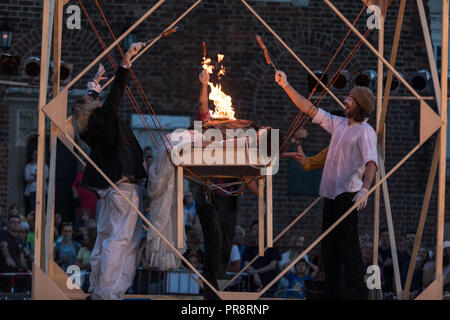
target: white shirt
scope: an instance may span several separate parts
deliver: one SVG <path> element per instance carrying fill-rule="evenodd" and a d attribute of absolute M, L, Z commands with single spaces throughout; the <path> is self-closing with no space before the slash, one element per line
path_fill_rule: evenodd
<path fill-rule="evenodd" d="M 373 128 L 367 123 L 367 119 L 361 123 L 354 122 L 353 124 L 349 124 L 347 118 L 332 115 L 324 110 L 319 108 L 317 113 L 312 122 L 319 124 L 324 129 L 332 135 L 328 153 L 323 171 L 320 187 L 319 194 L 325 198 L 333 199 L 340 194 L 346 192 L 356 192 L 360 190 L 363 184 L 362 179 L 367 162 L 372 161 L 378 166 L 377 147 L 377 137 Z"/>
<path fill-rule="evenodd" d="M 26 164 L 24 171 L 24 176 L 26 184 L 25 190 L 24 192 L 25 196 L 30 196 L 30 193 L 35 192 L 36 192 L 36 179 L 37 167 L 37 163 L 31 163 L 33 162 Z M 48 167 L 46 163 L 45 166 L 45 190 L 46 188 L 46 181 L 48 178 Z"/>
<path fill-rule="evenodd" d="M 289 264 L 292 260 L 291 261 L 290 255 L 291 251 L 289 250 L 282 254 L 281 261 L 280 259 L 279 266 L 280 270 L 283 270 L 284 265 L 287 263 Z M 309 259 L 307 254 L 302 257 L 306 260 L 305 261 L 309 262 Z M 291 269 L 293 272 L 294 268 L 294 267 L 292 267 Z"/>
<path fill-rule="evenodd" d="M 229 263 L 230 266 L 232 262 L 236 261 L 241 260 L 241 259 L 238 246 L 237 245 L 233 245 L 231 252 Z"/>

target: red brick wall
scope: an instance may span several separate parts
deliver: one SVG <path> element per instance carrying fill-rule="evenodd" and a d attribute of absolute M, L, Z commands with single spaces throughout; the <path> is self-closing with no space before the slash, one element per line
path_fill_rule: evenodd
<path fill-rule="evenodd" d="M 199 89 L 197 76 L 202 55 L 202 40 L 207 42 L 209 56 L 215 56 L 217 52 L 224 53 L 228 74 L 223 83 L 224 89 L 231 93 L 238 117 L 253 120 L 260 126 L 267 125 L 280 129 L 284 134 L 298 111 L 273 80 L 274 70 L 265 64 L 263 55 L 254 38 L 255 32 L 262 36 L 277 66 L 286 72 L 292 85 L 305 95 L 309 94 L 306 81 L 307 73 L 238 0 L 205 1 L 179 23 L 179 31 L 160 41 L 147 52 L 134 65 L 134 70 L 157 114 L 182 115 L 193 116 Z M 321 0 L 311 0 L 308 7 L 296 7 L 289 3 L 267 2 L 249 2 L 311 69 L 324 69 L 347 31 L 345 26 Z M 418 221 L 434 145 L 433 137 L 388 180 L 392 212 L 396 231 L 399 235 L 407 229 L 415 229 Z M 391 101 L 387 118 L 386 168 L 387 172 L 419 142 L 419 102 Z M 11 51 L 25 58 L 31 55 L 40 56 L 41 1 L 12 1 L 0 4 L 0 12 L 8 11 L 10 20 L 16 28 L 14 44 Z M 397 61 L 397 69 L 406 75 L 423 68 L 428 68 L 425 47 L 415 1 L 410 1 L 406 11 Z M 74 74 L 79 73 L 102 50 L 83 15 L 81 30 L 64 30 L 62 52 L 64 61 L 74 64 Z M 287 163 L 282 162 L 279 173 L 274 179 L 274 203 L 275 235 L 281 230 L 312 201 L 314 197 L 287 196 Z M 138 40 L 147 40 L 156 36 L 188 8 L 193 1 L 177 1 L 165 4 L 137 29 Z M 128 24 L 137 20 L 155 1 L 135 1 L 123 5 L 123 1 L 102 2 L 103 9 L 117 35 Z M 290 236 L 296 233 L 303 233 L 310 243 L 320 232 L 322 203 L 309 213 L 280 243 L 286 245 Z M 346 69 L 354 74 L 365 69 L 376 69 L 377 59 L 364 45 Z M 311 134 L 305 144 L 305 150 L 316 153 L 329 143 L 329 136 L 309 121 L 306 125 Z M 240 197 L 238 223 L 247 226 L 257 217 L 256 201 L 252 196 Z M 385 56 L 389 57 L 398 9 L 396 1 L 388 11 L 385 29 Z M 436 194 L 433 195 L 424 235 L 425 246 L 434 246 L 436 213 Z M 353 22 L 362 7 L 360 0 L 335 1 L 337 7 Z M 360 230 L 372 235 L 373 201 L 372 196 L 367 208 L 359 214 Z M 110 44 L 112 40 L 93 3 L 84 1 L 89 12 L 106 43 Z M 351 51 L 358 40 L 352 33 L 328 73 L 333 74 Z M 327 110 L 338 110 L 336 103 L 326 98 L 320 105 Z M 367 14 L 363 13 L 357 27 L 363 34 L 366 30 Z M 75 86 L 82 89 L 95 72 L 94 68 Z M 125 107 L 121 114 L 128 118 L 134 111 L 126 98 Z M 6 168 L 1 170 L 0 188 L 4 188 Z M 376 29 L 367 39 L 377 45 Z M 381 223 L 385 226 L 384 203 L 381 207 Z M 340 98 L 349 92 L 345 90 L 334 90 Z M 103 63 L 111 76 L 111 67 L 105 58 Z M 403 87 L 396 95 L 410 95 Z M 27 80 L 19 75 L 8 80 Z M 131 84 L 133 92 L 138 97 L 136 88 Z M 112 53 L 118 58 L 118 51 Z"/>

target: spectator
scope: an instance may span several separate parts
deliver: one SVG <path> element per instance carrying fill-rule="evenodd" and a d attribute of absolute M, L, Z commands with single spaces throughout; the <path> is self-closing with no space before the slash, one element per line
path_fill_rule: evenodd
<path fill-rule="evenodd" d="M 8 217 L 15 215 L 19 216 L 20 217 L 19 211 L 17 206 L 18 205 L 14 203 L 14 204 L 11 205 L 8 210 Z"/>
<path fill-rule="evenodd" d="M 306 299 L 306 290 L 305 281 L 312 280 L 316 275 L 318 271 L 318 267 L 307 261 L 306 259 L 302 258 L 296 263 L 294 267 L 294 271 L 289 271 L 288 277 L 288 288 L 285 293 L 285 298 L 293 298 Z M 312 274 L 309 273 L 309 268 L 313 269 L 312 270 Z"/>
<path fill-rule="evenodd" d="M 76 213 L 76 220 L 80 218 L 81 212 L 85 209 L 89 210 L 90 218 L 95 219 L 96 215 L 97 202 L 98 198 L 96 194 L 85 189 L 81 187 L 81 183 L 83 176 L 83 170 L 77 174 L 77 175 L 72 185 L 72 190 L 75 203 L 77 208 Z"/>
<path fill-rule="evenodd" d="M 246 233 L 243 227 L 237 224 L 235 228 L 234 243 L 238 246 L 239 250 L 240 257 L 242 257 L 245 249 L 246 248 L 245 243 L 245 237 Z M 243 266 L 243 262 L 241 259 L 241 269 Z"/>
<path fill-rule="evenodd" d="M 443 290 L 445 294 L 450 292 L 450 241 L 445 241 L 443 245 L 443 251 L 444 249 L 443 258 L 443 268 L 442 272 L 443 282 Z M 423 270 L 423 288 L 428 287 L 432 283 L 435 278 L 435 271 L 436 265 L 435 258 L 436 254 L 433 254 L 433 257 L 424 265 Z"/>
<path fill-rule="evenodd" d="M 31 211 L 27 213 L 26 220 L 29 226 L 29 229 L 26 240 L 32 244 L 34 247 L 35 233 L 35 212 L 33 211 Z"/>
<path fill-rule="evenodd" d="M 89 209 L 85 208 L 83 209 L 81 209 L 79 213 L 79 218 L 78 216 L 77 221 L 76 228 L 83 227 L 87 227 L 87 225 L 92 215 Z"/>
<path fill-rule="evenodd" d="M 21 245 L 19 240 L 20 218 L 18 215 L 13 215 L 9 217 L 7 231 L 0 232 L 0 249 L 1 253 L 0 258 L 0 272 L 28 272 L 30 271 L 27 267 L 22 246 Z"/>
<path fill-rule="evenodd" d="M 204 259 L 204 250 L 202 244 L 202 236 L 200 232 L 195 230 L 192 230 L 188 233 L 187 238 L 187 248 L 185 253 L 184 254 L 185 257 L 189 257 L 192 254 L 197 254 L 200 258 L 199 262 L 203 265 Z"/>
<path fill-rule="evenodd" d="M 199 254 L 194 253 L 190 253 L 187 258 L 188 260 L 193 266 L 195 268 L 198 270 L 203 268 L 202 259 Z"/>
<path fill-rule="evenodd" d="M 411 230 L 406 232 L 405 236 L 406 242 L 406 249 L 399 254 L 399 267 L 400 269 L 402 286 L 404 286 L 406 281 L 407 276 L 410 262 L 414 245 L 416 232 Z M 414 299 L 422 290 L 423 272 L 424 263 L 419 255 L 414 263 L 415 267 L 411 283 L 410 292 L 410 299 Z"/>
<path fill-rule="evenodd" d="M 27 240 L 27 236 L 29 232 L 29 226 L 27 222 L 23 222 L 20 224 L 19 233 L 18 231 L 19 239 L 19 243 L 23 250 L 24 257 L 27 267 L 28 270 L 32 270 L 33 257 L 34 253 L 34 249 L 33 244 L 28 241 Z"/>
<path fill-rule="evenodd" d="M 36 196 L 36 185 L 37 163 L 37 150 L 34 150 L 31 155 L 31 159 L 29 163 L 26 164 L 24 171 L 24 176 L 26 184 L 25 190 L 24 195 L 25 193 L 26 205 L 26 212 L 33 211 L 35 210 Z M 49 179 L 48 178 L 48 167 L 45 163 L 45 180 Z"/>
<path fill-rule="evenodd" d="M 269 283 L 276 277 L 277 273 L 278 261 L 281 259 L 277 248 L 269 248 L 262 257 L 259 257 L 247 270 L 252 279 L 250 289 L 253 291 L 259 291 Z M 244 265 L 247 265 L 254 257 L 258 255 L 258 248 L 257 244 L 258 236 L 258 222 L 256 219 L 251 225 L 251 234 L 253 239 L 253 245 L 246 247 L 242 259 L 244 261 Z M 272 297 L 275 289 L 274 286 L 265 292 L 265 297 Z"/>
<path fill-rule="evenodd" d="M 147 171 L 153 160 L 153 151 L 151 147 L 147 146 L 148 147 L 145 147 L 143 151 L 144 167 Z"/>
<path fill-rule="evenodd" d="M 3 231 L 5 231 L 7 229 L 8 219 L 7 211 L 2 207 L 0 205 L 0 232 Z"/>
<path fill-rule="evenodd" d="M 54 239 L 58 239 L 61 235 L 62 231 L 62 216 L 60 213 L 56 212 L 54 216 Z"/>
<path fill-rule="evenodd" d="M 392 254 L 390 244 L 389 232 L 387 228 L 383 228 L 380 232 L 380 240 L 379 251 L 381 270 L 384 276 L 384 282 L 382 288 L 383 293 L 394 293 L 394 270 L 393 265 Z"/>
<path fill-rule="evenodd" d="M 186 234 L 187 233 L 191 230 L 193 225 L 194 219 L 196 216 L 196 207 L 195 202 L 193 198 L 192 192 L 188 190 L 185 193 L 183 201 L 184 203 L 184 221 L 186 230 Z"/>
<path fill-rule="evenodd" d="M 282 270 L 286 268 L 291 262 L 293 260 L 299 256 L 304 250 L 304 244 L 305 240 L 303 236 L 299 235 L 292 237 L 290 243 L 290 249 L 282 254 L 281 259 L 279 263 L 279 268 Z M 303 258 L 309 263 L 309 259 L 307 253 Z M 294 271 L 294 268 L 292 268 L 291 271 Z"/>
<path fill-rule="evenodd" d="M 79 266 L 81 270 L 90 271 L 91 269 L 90 261 L 91 253 L 93 249 L 95 243 L 96 237 L 96 229 L 87 229 L 87 232 L 84 233 L 84 246 L 80 248 L 77 255 L 75 264 Z"/>
<path fill-rule="evenodd" d="M 238 246 L 235 244 L 234 244 L 231 251 L 230 259 L 229 263 L 227 267 L 227 272 L 234 272 L 236 273 L 240 271 L 241 259 Z"/>
<path fill-rule="evenodd" d="M 55 261 L 65 272 L 70 265 L 74 265 L 76 260 L 77 255 L 80 248 L 80 244 L 72 239 L 73 235 L 73 228 L 72 223 L 63 223 L 62 236 L 56 241 L 55 248 L 54 253 L 55 251 Z"/>

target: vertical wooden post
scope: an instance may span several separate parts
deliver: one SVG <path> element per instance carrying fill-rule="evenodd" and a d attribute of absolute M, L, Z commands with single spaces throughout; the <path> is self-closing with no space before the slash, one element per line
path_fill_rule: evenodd
<path fill-rule="evenodd" d="M 41 54 L 40 92 L 39 96 L 38 117 L 38 148 L 36 193 L 35 228 L 35 264 L 45 271 L 45 255 L 44 232 L 45 219 L 44 215 L 45 203 L 45 135 L 45 115 L 42 110 L 46 103 L 47 92 L 48 70 L 50 55 L 50 50 L 52 30 L 52 24 L 54 4 L 54 0 L 44 0 L 43 7 L 42 41 Z"/>
<path fill-rule="evenodd" d="M 258 182 L 258 224 L 259 228 L 258 237 L 258 250 L 259 256 L 263 256 L 264 254 L 264 179 L 259 177 Z"/>
<path fill-rule="evenodd" d="M 54 0 L 44 0 L 42 14 L 42 30 L 41 53 L 40 91 L 39 94 L 38 117 L 38 152 L 36 182 L 36 197 L 35 220 L 35 241 L 34 252 L 33 275 L 35 274 L 34 269 L 38 268 L 45 271 L 45 255 L 44 228 L 45 224 L 44 213 L 45 177 L 45 115 L 42 109 L 46 104 L 48 72 L 49 59 L 52 29 L 53 26 L 51 22 L 53 18 Z M 32 297 L 35 298 L 37 294 L 36 278 L 33 276 L 32 287 Z"/>
<path fill-rule="evenodd" d="M 442 47 L 441 70 L 441 117 L 443 124 L 441 127 L 439 136 L 440 144 L 440 152 L 438 192 L 437 230 L 436 261 L 436 279 L 442 279 L 443 259 L 444 224 L 445 206 L 445 194 L 446 172 L 446 141 L 447 117 L 448 71 L 448 44 L 449 22 L 449 0 L 443 0 L 442 13 Z M 443 282 L 441 281 L 440 299 L 442 299 L 443 289 Z"/>
<path fill-rule="evenodd" d="M 273 207 L 272 188 L 273 178 L 272 174 L 272 170 L 273 169 L 269 168 L 267 173 L 266 180 L 266 207 L 267 217 L 266 215 L 267 223 L 267 247 L 271 248 L 272 246 L 273 248 Z"/>
<path fill-rule="evenodd" d="M 50 163 L 48 187 L 48 195 L 45 232 L 46 254 L 46 274 L 52 277 L 53 275 L 53 265 L 52 261 L 54 260 L 53 250 L 54 234 L 54 218 L 55 196 L 56 157 L 57 151 L 57 128 L 52 122 L 51 126 L 50 149 Z M 55 5 L 55 10 L 53 24 L 53 50 L 54 60 L 53 77 L 53 97 L 58 96 L 60 85 L 60 74 L 61 52 L 62 32 L 63 0 L 56 0 Z"/>
<path fill-rule="evenodd" d="M 181 166 L 177 166 L 177 246 L 180 250 L 183 246 L 184 223 L 184 213 L 183 198 L 184 194 L 183 177 L 183 167 Z"/>

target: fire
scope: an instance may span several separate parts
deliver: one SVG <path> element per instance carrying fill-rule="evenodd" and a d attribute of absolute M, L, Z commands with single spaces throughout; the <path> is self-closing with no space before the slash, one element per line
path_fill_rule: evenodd
<path fill-rule="evenodd" d="M 214 113 L 211 109 L 210 112 L 211 119 L 218 119 L 237 120 L 234 116 L 235 112 L 232 106 L 232 98 L 228 95 L 223 92 L 220 83 L 216 84 L 209 82 L 208 84 L 211 89 L 209 96 L 209 100 L 213 100 L 215 107 Z M 211 59 L 204 57 L 203 59 L 202 68 L 206 70 L 210 74 L 212 74 L 214 69 L 216 69 L 215 65 L 211 65 Z M 218 74 L 218 80 L 220 80 L 222 75 L 224 77 L 226 70 L 222 64 Z M 221 63 L 223 61 L 224 55 L 219 53 L 218 55 L 217 64 Z"/>

